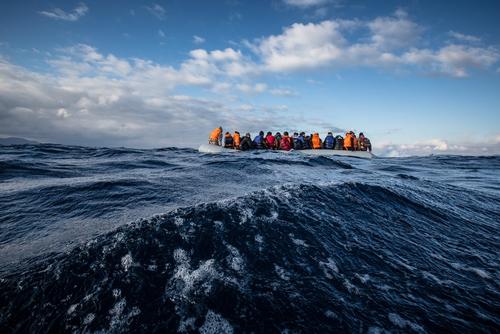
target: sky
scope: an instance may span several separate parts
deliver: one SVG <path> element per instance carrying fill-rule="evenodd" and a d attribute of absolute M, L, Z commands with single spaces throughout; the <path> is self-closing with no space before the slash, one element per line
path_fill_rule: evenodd
<path fill-rule="evenodd" d="M 53 143 L 94 146 L 120 146 L 146 148 L 171 146 L 194 147 L 206 142 L 210 131 L 220 124 L 225 130 L 245 132 L 297 130 L 340 133 L 347 130 L 362 131 L 371 139 L 376 154 L 392 156 L 431 154 L 500 154 L 500 7 L 499 1 L 411 1 L 283 0 L 259 1 L 228 0 L 214 1 L 7 1 L 0 2 L 0 137 L 12 136 Z"/>

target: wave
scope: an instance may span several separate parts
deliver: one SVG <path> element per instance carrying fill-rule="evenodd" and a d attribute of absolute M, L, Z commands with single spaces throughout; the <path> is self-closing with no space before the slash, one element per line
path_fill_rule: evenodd
<path fill-rule="evenodd" d="M 210 328 L 218 332 L 325 332 L 394 331 L 409 330 L 419 332 L 494 332 L 500 321 L 498 310 L 499 291 L 497 283 L 499 219 L 498 198 L 475 192 L 463 193 L 462 188 L 443 185 L 413 189 L 398 184 L 382 186 L 359 182 L 346 182 L 338 184 L 291 184 L 270 187 L 231 199 L 189 206 L 131 224 L 101 236 L 64 254 L 50 254 L 30 266 L 3 276 L 0 281 L 0 332 L 63 332 L 70 331 L 163 332 L 204 330 Z M 471 211 L 483 213 L 471 220 Z M 103 186 L 119 187 L 122 181 Z M 491 204 L 485 211 L 485 201 Z"/>

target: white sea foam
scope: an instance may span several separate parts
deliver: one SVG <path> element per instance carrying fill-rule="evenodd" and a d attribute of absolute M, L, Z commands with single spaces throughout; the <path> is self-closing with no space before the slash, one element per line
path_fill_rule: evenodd
<path fill-rule="evenodd" d="M 304 247 L 308 247 L 308 246 L 304 240 L 298 238 L 294 238 L 294 236 L 295 235 L 291 234 L 289 236 L 292 241 L 295 245 Z"/>
<path fill-rule="evenodd" d="M 425 332 L 424 328 L 420 325 L 405 319 L 404 319 L 399 315 L 395 313 L 389 313 L 388 316 L 389 320 L 395 325 L 401 328 L 405 328 L 408 327 L 412 330 L 418 333 L 425 333 Z"/>
<path fill-rule="evenodd" d="M 124 270 L 124 271 L 128 271 L 133 262 L 133 260 L 131 254 L 129 253 L 121 258 L 121 264 Z"/>
<path fill-rule="evenodd" d="M 230 245 L 227 245 L 227 249 L 229 250 L 230 254 L 226 259 L 228 263 L 233 270 L 241 273 L 243 271 L 245 263 L 238 250 L 234 247 Z"/>
<path fill-rule="evenodd" d="M 363 275 L 356 273 L 355 275 L 361 282 L 361 283 L 365 284 L 370 280 L 370 276 L 367 274 L 363 274 Z"/>
<path fill-rule="evenodd" d="M 234 330 L 230 323 L 220 315 L 210 310 L 207 313 L 204 324 L 198 329 L 201 334 L 233 334 Z"/>
<path fill-rule="evenodd" d="M 91 313 L 87 314 L 83 321 L 83 325 L 88 325 L 95 319 L 95 315 L 94 313 Z"/>
<path fill-rule="evenodd" d="M 263 237 L 261 235 L 257 234 L 255 236 L 255 241 L 259 243 L 263 243 Z"/>
<path fill-rule="evenodd" d="M 290 278 L 289 276 L 283 268 L 275 264 L 274 269 L 277 274 L 281 279 L 286 281 L 290 280 Z"/>
<path fill-rule="evenodd" d="M 78 305 L 79 304 L 74 304 L 72 305 L 68 308 L 67 313 L 69 315 L 73 313 Z"/>
<path fill-rule="evenodd" d="M 332 258 L 327 258 L 327 262 L 320 261 L 319 264 L 320 267 L 327 278 L 331 279 L 333 278 L 332 273 L 332 272 L 339 273 L 339 270 L 335 262 Z"/>

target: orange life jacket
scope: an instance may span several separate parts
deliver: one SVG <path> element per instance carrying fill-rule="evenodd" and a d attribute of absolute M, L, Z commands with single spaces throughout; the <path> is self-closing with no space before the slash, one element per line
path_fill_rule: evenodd
<path fill-rule="evenodd" d="M 344 148 L 347 149 L 352 147 L 352 135 L 350 133 L 346 133 L 344 140 Z"/>
<path fill-rule="evenodd" d="M 233 137 L 233 139 L 234 147 L 238 148 L 240 145 L 241 138 L 240 135 L 241 134 L 235 133 Z"/>
<path fill-rule="evenodd" d="M 212 141 L 218 141 L 222 132 L 223 131 L 219 128 L 215 128 L 211 133 L 209 139 Z"/>
<path fill-rule="evenodd" d="M 321 147 L 321 140 L 318 133 L 314 133 L 311 140 L 312 144 L 312 148 L 315 149 L 320 149 Z"/>

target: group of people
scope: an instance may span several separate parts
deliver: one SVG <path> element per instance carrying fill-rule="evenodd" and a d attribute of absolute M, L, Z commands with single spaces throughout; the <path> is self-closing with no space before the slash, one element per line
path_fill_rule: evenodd
<path fill-rule="evenodd" d="M 274 135 L 269 131 L 265 136 L 262 130 L 259 134 L 252 139 L 248 132 L 242 137 L 238 131 L 235 131 L 233 135 L 227 131 L 224 136 L 222 127 L 218 127 L 211 132 L 209 139 L 209 144 L 221 146 L 227 148 L 240 150 L 261 149 L 283 150 L 288 151 L 292 149 L 296 150 L 309 149 L 329 149 L 334 150 L 365 151 L 371 151 L 372 148 L 370 140 L 361 132 L 358 137 L 353 131 L 347 132 L 343 138 L 341 135 L 334 136 L 332 132 L 328 132 L 327 136 L 322 140 L 317 132 L 307 136 L 304 132 L 299 133 L 295 132 L 291 137 L 287 131 L 282 134 L 277 131 Z"/>

